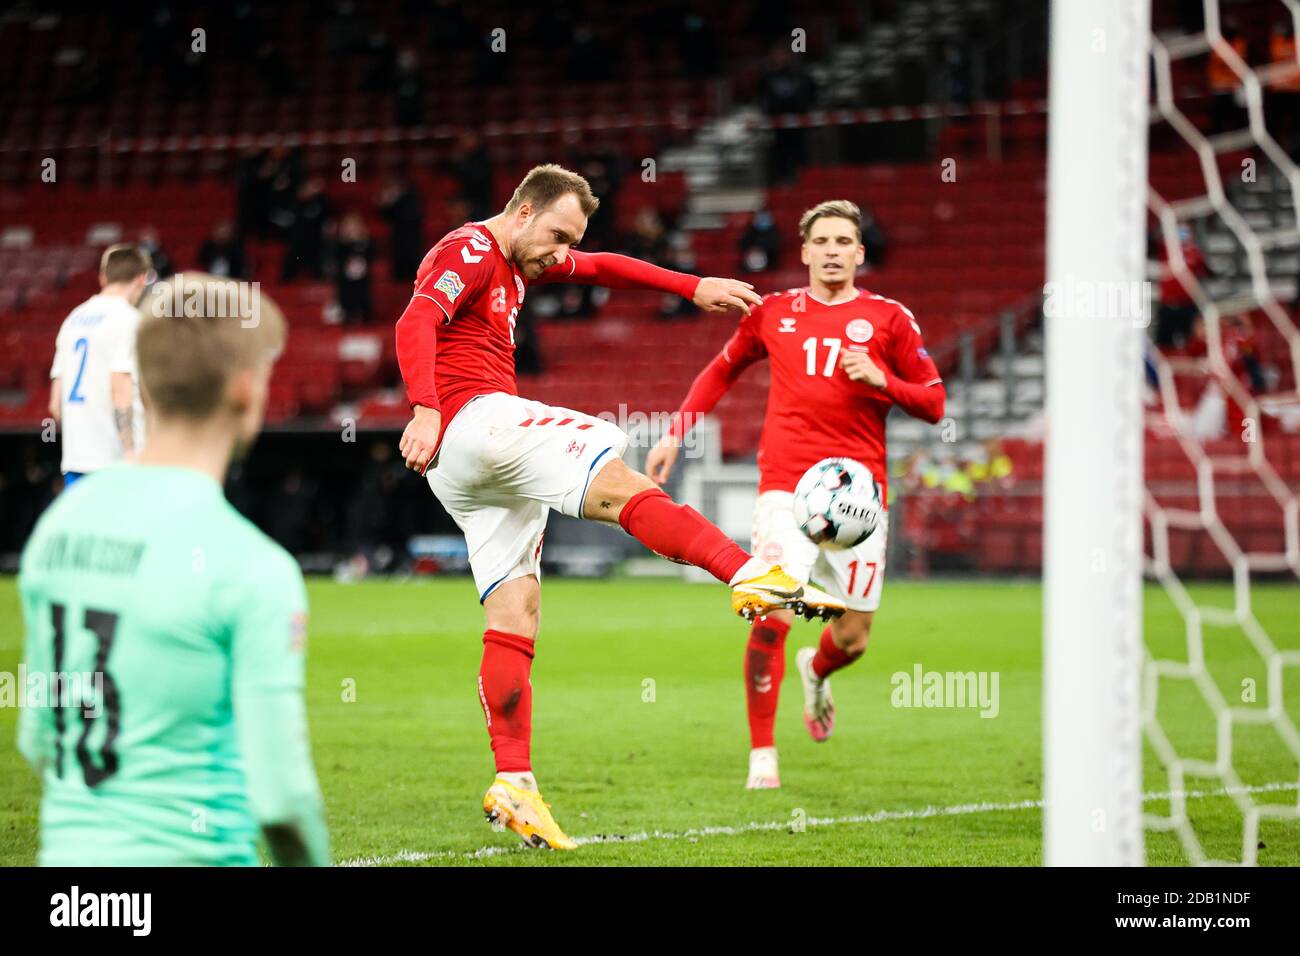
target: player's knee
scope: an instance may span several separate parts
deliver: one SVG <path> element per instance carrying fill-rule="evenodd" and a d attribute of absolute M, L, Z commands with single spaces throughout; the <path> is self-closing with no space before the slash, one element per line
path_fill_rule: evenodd
<path fill-rule="evenodd" d="M 503 584 L 484 601 L 484 606 L 488 628 L 535 639 L 540 627 L 540 585 L 535 577 L 529 575 Z"/>
<path fill-rule="evenodd" d="M 639 492 L 659 488 L 649 477 L 634 470 L 619 457 L 614 457 L 604 466 L 592 482 L 584 502 L 583 517 L 616 522 L 624 505 Z"/>
<path fill-rule="evenodd" d="M 872 625 L 873 613 L 848 611 L 831 624 L 833 638 L 837 646 L 854 658 L 861 656 L 866 650 Z"/>

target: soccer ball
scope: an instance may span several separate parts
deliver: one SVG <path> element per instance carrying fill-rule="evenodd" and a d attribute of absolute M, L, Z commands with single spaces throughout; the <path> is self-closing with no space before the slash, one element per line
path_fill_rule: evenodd
<path fill-rule="evenodd" d="M 810 467 L 801 478 L 795 489 L 793 507 L 795 522 L 809 539 L 826 549 L 843 549 L 855 547 L 872 534 L 878 525 L 882 509 L 881 491 L 869 469 L 857 461 L 847 458 L 827 458 Z"/>

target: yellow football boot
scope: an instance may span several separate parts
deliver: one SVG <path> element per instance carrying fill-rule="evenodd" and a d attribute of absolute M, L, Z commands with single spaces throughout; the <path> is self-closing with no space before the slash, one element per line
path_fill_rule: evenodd
<path fill-rule="evenodd" d="M 780 565 L 773 565 L 764 574 L 737 583 L 733 588 L 732 606 L 736 613 L 748 620 L 764 616 L 776 610 L 789 609 L 809 620 L 819 617 L 827 621 L 843 614 L 847 608 L 842 601 L 811 586 L 803 584 L 781 569 Z"/>
<path fill-rule="evenodd" d="M 507 828 L 513 831 L 529 846 L 542 849 L 573 850 L 578 845 L 561 830 L 538 792 L 522 789 L 498 777 L 483 797 L 483 807 L 488 821 L 498 828 Z"/>

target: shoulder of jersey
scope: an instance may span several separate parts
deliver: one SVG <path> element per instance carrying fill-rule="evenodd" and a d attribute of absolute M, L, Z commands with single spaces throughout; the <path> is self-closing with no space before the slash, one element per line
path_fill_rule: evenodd
<path fill-rule="evenodd" d="M 783 302 L 787 302 L 793 299 L 802 293 L 806 293 L 807 288 L 791 288 L 770 293 L 762 297 L 762 305 L 771 305 L 776 306 Z"/>
<path fill-rule="evenodd" d="M 907 306 L 897 300 L 864 290 L 860 297 L 887 312 L 896 314 L 912 325 L 916 332 L 920 335 L 920 328 L 915 316 Z"/>
<path fill-rule="evenodd" d="M 458 244 L 462 244 L 466 250 L 466 262 L 470 263 L 480 261 L 484 254 L 491 252 L 495 245 L 490 232 L 483 226 L 472 223 L 467 223 L 447 233 L 437 245 L 444 248 Z"/>

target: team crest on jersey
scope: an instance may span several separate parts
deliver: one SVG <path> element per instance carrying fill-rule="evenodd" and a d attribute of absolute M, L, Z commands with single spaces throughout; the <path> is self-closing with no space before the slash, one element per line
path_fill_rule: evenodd
<path fill-rule="evenodd" d="M 874 333 L 874 329 L 870 322 L 863 318 L 857 318 L 852 320 L 846 325 L 845 334 L 849 340 L 858 343 L 864 343 L 870 340 Z"/>
<path fill-rule="evenodd" d="M 448 300 L 454 302 L 464 288 L 464 283 L 456 272 L 447 269 L 439 278 L 434 286 L 435 290 L 442 292 Z"/>
<path fill-rule="evenodd" d="M 795 323 L 796 325 L 796 319 L 792 317 L 780 318 L 780 326 L 777 331 L 785 333 L 792 333 L 796 332 Z"/>

